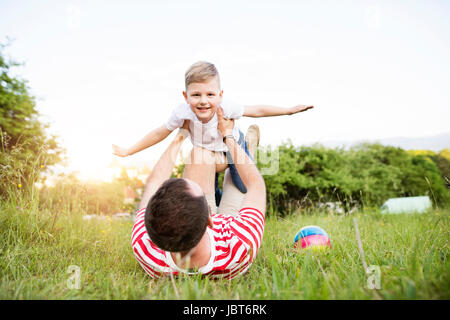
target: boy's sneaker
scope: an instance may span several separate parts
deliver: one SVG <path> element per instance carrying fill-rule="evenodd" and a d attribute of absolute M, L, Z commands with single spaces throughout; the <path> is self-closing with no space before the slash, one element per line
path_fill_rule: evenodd
<path fill-rule="evenodd" d="M 248 128 L 245 138 L 247 145 L 248 150 L 254 161 L 256 164 L 256 154 L 257 148 L 259 144 L 260 138 L 260 132 L 259 128 L 255 123 Z"/>

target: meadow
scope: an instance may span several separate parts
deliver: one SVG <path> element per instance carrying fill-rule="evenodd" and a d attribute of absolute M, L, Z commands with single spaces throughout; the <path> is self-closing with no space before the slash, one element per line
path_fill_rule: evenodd
<path fill-rule="evenodd" d="M 409 214 L 385 215 L 374 209 L 367 209 L 348 214 L 337 214 L 321 211 L 297 211 L 281 217 L 273 215 L 267 216 L 262 245 L 254 263 L 246 274 L 232 281 L 224 280 L 214 281 L 207 278 L 193 277 L 168 278 L 153 280 L 146 275 L 135 259 L 130 246 L 132 219 L 101 216 L 97 219 L 83 220 L 84 211 L 71 209 L 58 211 L 40 208 L 36 199 L 24 197 L 13 197 L 0 203 L 0 299 L 217 299 L 248 299 L 252 300 L 281 299 L 297 300 L 304 299 L 450 299 L 449 231 L 450 213 L 449 209 L 435 209 L 425 214 Z M 331 239 L 333 249 L 322 251 L 296 251 L 293 247 L 293 239 L 297 231 L 305 225 L 318 225 L 327 231 Z M 369 289 L 355 233 L 354 218 L 356 218 L 367 265 L 374 265 L 380 268 L 380 289 Z M 73 276 L 68 269 L 73 265 L 79 267 L 80 274 L 79 288 L 71 288 L 70 283 Z"/>
<path fill-rule="evenodd" d="M 50 124 L 44 122 L 27 81 L 11 70 L 21 65 L 4 53 L 5 44 L 0 44 L 0 300 L 15 299 L 288 299 L 450 299 L 449 231 L 450 205 L 450 150 L 404 150 L 398 147 L 364 143 L 350 148 L 327 148 L 323 146 L 295 146 L 290 141 L 276 147 L 260 146 L 257 164 L 266 182 L 268 211 L 262 245 L 254 263 L 246 274 L 232 281 L 194 277 L 166 278 L 152 281 L 135 259 L 131 247 L 132 218 L 114 218 L 111 214 L 119 212 L 132 212 L 138 199 L 125 200 L 124 187 L 138 195 L 143 186 L 143 181 L 128 176 L 125 167 L 113 182 L 81 183 L 74 173 L 67 176 L 59 174 L 56 182 L 47 183 L 55 175 L 54 166 L 65 162 L 65 151 L 58 137 L 48 132 Z M 378 209 L 389 197 L 429 196 L 435 208 L 424 214 L 382 215 Z M 319 225 L 331 236 L 332 249 L 323 251 L 293 250 L 293 239 L 298 230 L 305 225 Z M 322 203 L 341 203 L 343 210 L 340 214 L 317 209 Z M 175 168 L 173 176 L 181 176 L 183 164 Z M 379 279 L 379 290 L 372 287 L 374 275 Z M 379 270 L 376 274 L 366 274 L 364 260 L 370 270 Z M 97 218 L 83 220 L 85 214 L 96 214 Z M 357 229 L 361 242 L 357 241 Z"/>

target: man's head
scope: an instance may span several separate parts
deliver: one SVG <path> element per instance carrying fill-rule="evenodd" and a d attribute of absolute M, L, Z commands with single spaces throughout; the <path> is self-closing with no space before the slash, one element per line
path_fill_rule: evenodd
<path fill-rule="evenodd" d="M 145 226 L 152 241 L 161 249 L 172 252 L 181 252 L 189 250 L 195 247 L 199 242 L 204 234 L 209 221 L 209 208 L 205 197 L 199 185 L 189 179 L 174 178 L 166 181 L 162 185 L 151 198 L 145 212 Z"/>
<path fill-rule="evenodd" d="M 219 74 L 214 64 L 207 62 L 201 61 L 192 65 L 185 73 L 185 91 L 183 93 L 187 103 L 190 105 L 191 109 L 196 115 L 199 120 L 205 123 L 211 119 L 215 113 L 222 100 L 223 92 L 220 88 L 220 81 Z"/>

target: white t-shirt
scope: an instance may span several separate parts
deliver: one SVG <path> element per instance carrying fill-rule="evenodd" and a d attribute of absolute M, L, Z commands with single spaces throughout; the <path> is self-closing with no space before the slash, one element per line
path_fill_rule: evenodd
<path fill-rule="evenodd" d="M 217 113 L 215 113 L 213 117 L 209 122 L 204 124 L 200 121 L 187 103 L 184 103 L 177 106 L 172 112 L 171 116 L 165 124 L 168 130 L 172 131 L 183 126 L 184 120 L 190 120 L 189 128 L 191 142 L 192 140 L 193 145 L 200 146 L 208 150 L 215 151 L 227 151 L 227 147 L 223 142 L 222 137 L 218 130 L 218 124 Z M 238 119 L 243 116 L 244 106 L 242 105 L 223 98 L 221 105 L 223 109 L 225 118 L 230 119 Z M 234 139 L 239 140 L 239 129 L 235 121 L 233 132 Z"/>

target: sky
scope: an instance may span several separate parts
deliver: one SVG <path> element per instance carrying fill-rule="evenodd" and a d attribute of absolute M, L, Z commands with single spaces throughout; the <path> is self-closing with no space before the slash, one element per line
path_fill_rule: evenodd
<path fill-rule="evenodd" d="M 105 170 L 113 160 L 111 145 L 131 146 L 151 130 L 165 123 L 173 108 L 183 102 L 184 72 L 195 61 L 204 60 L 214 63 L 219 70 L 224 96 L 245 105 L 262 104 L 289 107 L 299 104 L 315 105 L 314 109 L 297 115 L 271 118 L 242 118 L 237 123 L 244 132 L 253 122 L 261 128 L 261 145 L 277 145 L 290 139 L 296 145 L 333 140 L 377 139 L 392 137 L 420 137 L 448 132 L 450 115 L 450 1 L 378 0 L 343 1 L 100 1 L 0 0 L 0 43 L 12 39 L 4 54 L 25 64 L 14 72 L 28 81 L 43 120 L 51 125 L 50 132 L 58 135 L 67 152 L 68 164 L 66 170 L 77 170 L 85 178 L 105 178 Z M 153 164 L 168 145 L 173 134 L 165 141 L 131 157 L 116 159 L 122 165 Z M 185 143 L 183 150 L 187 152 L 190 145 Z"/>

